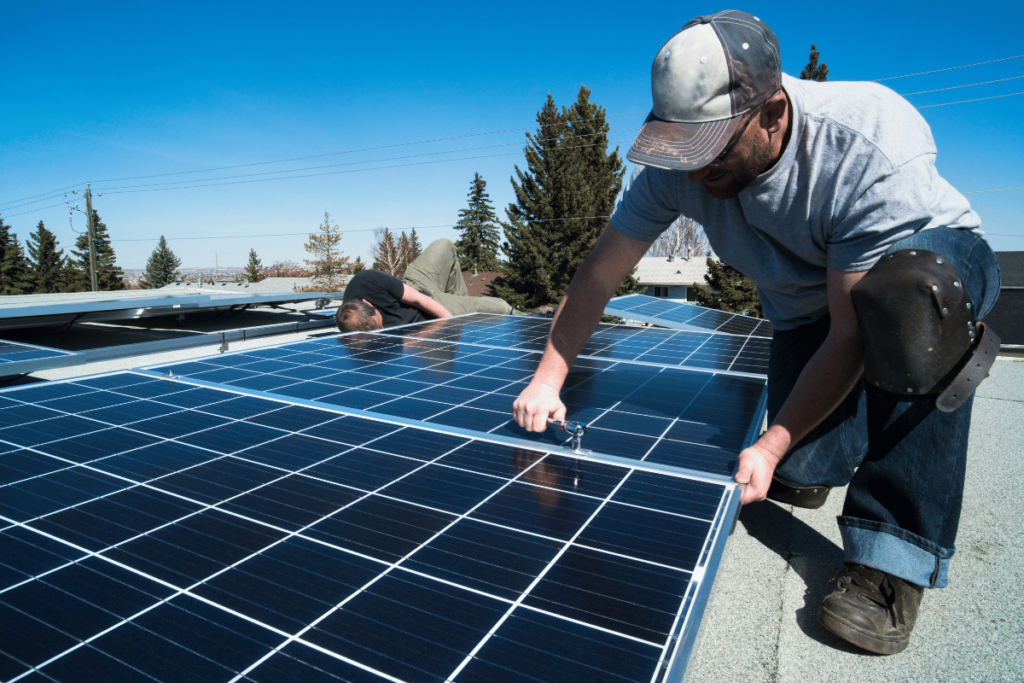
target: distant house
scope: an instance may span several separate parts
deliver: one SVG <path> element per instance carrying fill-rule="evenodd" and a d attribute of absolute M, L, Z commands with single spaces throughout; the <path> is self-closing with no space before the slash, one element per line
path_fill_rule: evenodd
<path fill-rule="evenodd" d="M 693 288 L 707 284 L 704 277 L 707 272 L 706 256 L 696 256 L 689 259 L 677 257 L 645 257 L 640 260 L 635 276 L 640 287 L 647 287 L 646 295 L 684 301 L 694 301 Z"/>
<path fill-rule="evenodd" d="M 999 298 L 990 313 L 986 316 L 985 321 L 999 336 L 1003 345 L 1024 345 L 1024 251 L 995 252 L 1000 267 L 1002 283 Z"/>
<path fill-rule="evenodd" d="M 495 296 L 492 287 L 494 281 L 498 278 L 503 277 L 504 273 L 493 271 L 480 271 L 475 273 L 472 271 L 463 271 L 462 275 L 468 290 L 469 296 Z"/>

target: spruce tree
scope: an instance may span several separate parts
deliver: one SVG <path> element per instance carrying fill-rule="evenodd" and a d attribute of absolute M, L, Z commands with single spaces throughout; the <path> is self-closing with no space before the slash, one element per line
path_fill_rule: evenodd
<path fill-rule="evenodd" d="M 116 265 L 116 255 L 111 245 L 107 228 L 94 208 L 93 212 L 98 286 L 99 291 L 113 291 L 126 289 L 123 279 L 123 270 Z M 84 232 L 76 240 L 75 248 L 71 250 L 68 291 L 91 291 L 90 260 L 89 256 L 88 235 Z"/>
<path fill-rule="evenodd" d="M 0 220 L 0 274 L 0 295 L 18 295 L 32 293 L 33 278 L 22 247 L 15 233 L 10 232 L 9 226 L 4 225 L 2 220 Z"/>
<path fill-rule="evenodd" d="M 243 272 L 243 276 L 251 283 L 255 283 L 264 279 L 263 270 L 263 266 L 254 249 L 250 249 L 249 258 L 248 262 Z"/>
<path fill-rule="evenodd" d="M 337 291 L 342 287 L 345 274 L 348 268 L 349 257 L 342 255 L 340 244 L 342 237 L 342 232 L 335 222 L 332 226 L 329 212 L 325 212 L 324 221 L 320 224 L 318 233 L 310 234 L 308 243 L 303 246 L 314 258 L 303 260 L 312 270 L 313 286 L 329 291 Z"/>
<path fill-rule="evenodd" d="M 418 238 L 415 227 L 412 227 L 410 234 L 410 242 L 412 257 L 412 261 L 423 252 L 423 248 Z"/>
<path fill-rule="evenodd" d="M 582 87 L 572 108 L 558 110 L 551 95 L 537 115 L 538 128 L 535 135 L 528 134 L 529 143 L 525 149 L 527 172 L 515 167 L 517 179 L 511 180 L 516 198 L 506 209 L 507 223 L 503 224 L 506 240 L 502 246 L 509 258 L 505 276 L 494 283 L 494 293 L 516 307 L 524 309 L 559 302 L 578 267 L 590 252 L 607 222 L 622 183 L 623 163 L 616 150 L 608 154 L 607 125 L 604 109 L 589 101 L 590 91 Z M 616 293 L 632 291 L 637 281 L 628 275 Z"/>
<path fill-rule="evenodd" d="M 704 277 L 707 287 L 695 287 L 695 300 L 702 306 L 723 311 L 763 317 L 761 305 L 754 283 L 739 271 L 726 263 L 707 256 L 708 273 Z"/>
<path fill-rule="evenodd" d="M 40 221 L 35 232 L 30 234 L 27 244 L 29 267 L 33 280 L 33 293 L 50 293 L 61 292 L 64 288 L 66 260 L 63 254 L 63 250 L 58 249 L 55 235 L 45 227 L 44 222 Z"/>
<path fill-rule="evenodd" d="M 486 191 L 486 181 L 476 172 L 468 194 L 468 208 L 459 210 L 459 220 L 455 228 L 461 231 L 462 236 L 455 244 L 460 261 L 461 271 L 497 271 L 501 269 L 498 253 L 500 236 L 498 230 L 497 219 Z"/>
<path fill-rule="evenodd" d="M 372 268 L 400 277 L 404 272 L 405 266 L 396 241 L 393 235 L 387 227 L 375 228 L 375 243 L 371 250 L 374 260 Z"/>
<path fill-rule="evenodd" d="M 168 246 L 165 238 L 162 234 L 157 246 L 152 253 L 147 263 L 145 273 L 139 282 L 139 286 L 144 289 L 156 289 L 175 282 L 178 276 L 177 270 L 181 265 L 181 261 Z"/>
<path fill-rule="evenodd" d="M 812 80 L 822 82 L 827 81 L 828 71 L 828 65 L 823 63 L 819 65 L 820 52 L 816 50 L 816 45 L 812 44 L 808 63 L 800 74 L 800 78 L 804 80 Z"/>

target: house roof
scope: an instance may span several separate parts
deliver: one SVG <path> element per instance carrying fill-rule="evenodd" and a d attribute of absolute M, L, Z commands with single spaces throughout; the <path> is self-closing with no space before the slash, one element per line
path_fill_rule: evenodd
<path fill-rule="evenodd" d="M 707 272 L 706 256 L 696 256 L 688 259 L 677 257 L 670 261 L 668 257 L 645 257 L 640 260 L 637 267 L 636 277 L 640 285 L 650 286 L 655 285 L 666 286 L 686 286 L 696 284 L 701 285 L 705 284 L 704 276 Z"/>
<path fill-rule="evenodd" d="M 1024 251 L 1008 251 L 1006 252 L 996 252 L 995 255 L 999 264 L 1001 273 L 1003 287 L 1020 287 L 1024 286 Z"/>
<path fill-rule="evenodd" d="M 494 296 L 492 285 L 495 279 L 504 275 L 503 273 L 495 271 L 480 271 L 475 274 L 471 271 L 463 271 L 462 275 L 467 287 L 470 296 Z"/>

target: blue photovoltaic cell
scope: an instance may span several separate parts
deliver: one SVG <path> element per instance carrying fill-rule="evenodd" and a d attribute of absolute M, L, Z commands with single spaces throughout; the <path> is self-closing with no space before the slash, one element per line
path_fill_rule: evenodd
<path fill-rule="evenodd" d="M 303 342 L 153 368 L 154 372 L 195 379 L 343 408 L 370 411 L 383 415 L 496 435 L 507 438 L 559 446 L 567 436 L 552 429 L 540 435 L 525 432 L 512 421 L 511 403 L 532 376 L 540 359 L 540 353 L 385 334 L 356 334 Z M 584 444 L 599 453 L 681 467 L 729 477 L 762 401 L 764 378 L 593 358 L 580 358 L 569 374 L 562 395 L 570 418 L 590 425 Z M 138 427 L 159 436 L 180 421 L 196 427 L 217 424 L 213 416 L 198 419 L 184 413 L 153 418 Z M 186 442 L 217 450 L 215 430 L 179 438 Z M 434 330 L 467 330 L 462 318 L 434 323 Z M 172 402 L 190 393 L 166 393 L 161 401 Z M 144 386 L 130 388 L 141 396 L 156 390 Z"/>
<path fill-rule="evenodd" d="M 601 324 L 581 351 L 583 357 L 613 359 L 761 375 L 766 375 L 770 326 L 767 337 L 737 332 L 745 320 L 759 327 L 757 319 L 698 308 L 702 312 L 737 318 L 741 321 L 722 325 L 722 331 L 689 326 L 674 330 L 635 326 Z M 498 348 L 527 350 L 543 352 L 552 321 L 545 318 L 474 314 L 443 321 L 433 321 L 383 330 L 383 334 L 483 345 Z M 663 301 L 642 295 L 643 300 Z"/>
<path fill-rule="evenodd" d="M 386 677 L 422 681 L 661 681 L 697 593 L 712 575 L 707 547 L 725 542 L 719 533 L 736 490 L 732 484 L 574 457 L 390 422 L 133 372 L 4 391 L 2 412 L 15 411 L 22 418 L 0 432 L 0 680 L 71 682 L 104 680 L 213 681 L 386 681 Z M 299 364 L 279 352 L 248 358 L 239 354 L 191 364 L 201 374 L 229 368 L 244 376 L 250 360 L 279 371 L 340 360 L 346 369 L 323 377 L 360 372 L 373 387 L 378 364 L 449 378 L 421 401 L 447 405 L 518 383 L 524 355 L 425 342 L 409 347 L 431 358 L 396 351 L 393 337 L 383 346 L 364 346 L 372 362 L 331 340 L 298 346 Z M 594 392 L 634 389 L 657 379 L 661 369 L 645 367 L 637 374 L 587 370 Z M 717 376 L 703 372 L 687 391 L 699 393 Z M 469 362 L 482 352 L 488 363 Z"/>
<path fill-rule="evenodd" d="M 686 302 L 659 298 L 643 295 L 632 294 L 612 299 L 605 308 L 604 313 L 681 330 L 702 330 L 744 336 L 771 338 L 773 331 L 771 325 L 767 320 L 705 308 Z"/>
<path fill-rule="evenodd" d="M 0 375 L 4 374 L 4 365 L 32 361 L 44 360 L 77 355 L 72 352 L 9 341 L 0 340 Z"/>

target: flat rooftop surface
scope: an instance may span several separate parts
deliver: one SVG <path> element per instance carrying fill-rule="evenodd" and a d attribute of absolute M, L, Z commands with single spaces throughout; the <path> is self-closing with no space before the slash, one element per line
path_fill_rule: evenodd
<path fill-rule="evenodd" d="M 742 510 L 734 532 L 727 545 L 699 643 L 689 668 L 689 683 L 771 683 L 919 681 L 1024 681 L 1024 542 L 1021 531 L 1024 522 L 1024 388 L 1024 362 L 1000 358 L 976 395 L 969 444 L 964 506 L 947 588 L 926 591 L 908 649 L 897 656 L 876 656 L 849 646 L 817 625 L 816 612 L 830 577 L 843 566 L 840 536 L 835 519 L 841 512 L 845 489 L 833 491 L 825 505 L 817 510 L 796 509 L 769 501 L 753 504 Z"/>

